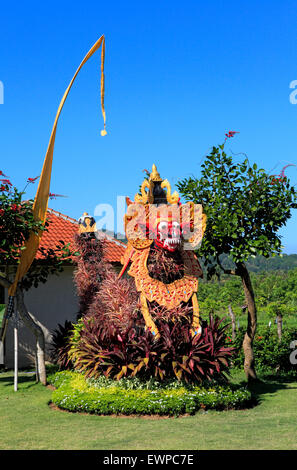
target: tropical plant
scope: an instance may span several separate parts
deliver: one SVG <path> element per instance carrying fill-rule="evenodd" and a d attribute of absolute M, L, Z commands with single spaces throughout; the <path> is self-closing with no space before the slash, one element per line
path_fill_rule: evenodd
<path fill-rule="evenodd" d="M 79 317 L 86 313 L 95 295 L 99 291 L 101 282 L 105 277 L 107 272 L 110 271 L 110 265 L 103 259 L 103 253 L 104 241 L 99 241 L 96 239 L 85 236 L 80 236 L 77 234 L 74 238 L 75 247 L 77 251 L 77 255 L 76 259 L 77 265 L 74 275 L 74 280 L 79 301 Z"/>
<path fill-rule="evenodd" d="M 51 359 L 54 363 L 58 365 L 60 370 L 70 369 L 73 368 L 69 353 L 71 347 L 70 338 L 73 332 L 73 327 L 72 322 L 66 320 L 64 325 L 58 324 L 57 328 L 54 331 L 52 336 L 51 351 Z"/>
<path fill-rule="evenodd" d="M 219 377 L 226 378 L 234 349 L 226 344 L 226 329 L 228 325 L 221 326 L 222 320 L 210 318 L 208 326 L 203 330 L 203 334 L 193 337 L 190 333 L 190 323 L 184 320 L 170 321 L 160 320 L 158 324 L 160 339 L 156 340 L 150 331 L 142 326 L 137 326 L 137 322 L 130 323 L 125 328 L 105 323 L 103 316 L 95 317 L 83 318 L 84 327 L 81 331 L 80 339 L 76 347 L 72 351 L 71 357 L 76 369 L 84 373 L 89 377 L 98 377 L 102 375 L 119 380 L 123 376 L 137 376 L 147 378 L 156 377 L 160 380 L 175 377 L 189 382 L 193 381 L 212 380 Z"/>

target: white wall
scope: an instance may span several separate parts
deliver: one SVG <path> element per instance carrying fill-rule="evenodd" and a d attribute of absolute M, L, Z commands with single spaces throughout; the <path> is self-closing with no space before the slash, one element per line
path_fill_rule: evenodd
<path fill-rule="evenodd" d="M 36 288 L 32 287 L 29 292 L 25 292 L 25 303 L 29 311 L 44 330 L 46 343 L 46 349 L 48 353 L 52 333 L 59 323 L 64 326 L 65 320 L 75 321 L 78 310 L 78 302 L 73 281 L 73 267 L 65 267 L 63 272 L 58 275 L 50 275 L 46 284 L 41 284 Z M 34 359 L 35 343 L 35 339 L 33 335 L 27 327 L 21 323 L 19 327 L 19 367 L 27 367 L 32 366 Z M 12 321 L 10 320 L 5 341 L 5 366 L 9 368 L 13 367 L 14 350 Z"/>

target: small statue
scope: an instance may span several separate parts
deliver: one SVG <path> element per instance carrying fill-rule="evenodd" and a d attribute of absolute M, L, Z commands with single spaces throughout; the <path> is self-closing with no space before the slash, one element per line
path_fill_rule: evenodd
<path fill-rule="evenodd" d="M 86 212 L 85 213 L 84 211 L 83 216 L 80 217 L 78 221 L 79 225 L 79 229 L 78 232 L 80 235 L 87 236 L 90 238 L 94 238 L 97 236 L 95 235 L 97 231 L 95 219 Z"/>

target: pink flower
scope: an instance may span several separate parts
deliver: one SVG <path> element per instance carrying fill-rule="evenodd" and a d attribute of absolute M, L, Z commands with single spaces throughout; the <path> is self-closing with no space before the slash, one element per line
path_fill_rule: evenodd
<path fill-rule="evenodd" d="M 233 137 L 235 137 L 233 136 L 237 133 L 240 133 L 236 131 L 230 131 L 224 135 L 226 136 L 225 139 L 225 143 L 227 139 Z"/>
<path fill-rule="evenodd" d="M 29 183 L 33 183 L 40 177 L 38 176 L 34 178 L 28 178 L 27 181 Z"/>
<path fill-rule="evenodd" d="M 64 196 L 59 194 L 49 193 L 49 198 L 52 199 L 56 199 L 56 197 L 66 197 L 68 196 Z"/>
<path fill-rule="evenodd" d="M 0 181 L 4 182 L 3 183 L 3 184 L 12 186 L 12 182 L 11 184 L 10 180 L 6 179 L 1 179 Z"/>

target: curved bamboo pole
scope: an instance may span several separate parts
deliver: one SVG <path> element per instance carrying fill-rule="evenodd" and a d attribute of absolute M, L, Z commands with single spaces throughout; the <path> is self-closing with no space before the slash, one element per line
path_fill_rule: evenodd
<path fill-rule="evenodd" d="M 105 38 L 103 34 L 92 47 L 86 55 L 76 71 L 65 92 L 58 108 L 45 157 L 37 191 L 33 206 L 33 214 L 35 219 L 45 223 L 47 211 L 53 156 L 57 125 L 61 112 L 70 90 L 80 70 L 89 59 L 102 45 L 101 58 L 101 106 L 104 123 L 104 128 L 101 132 L 102 136 L 106 135 L 106 117 L 104 105 L 104 70 L 105 48 Z M 26 273 L 30 267 L 34 259 L 42 236 L 41 230 L 38 234 L 32 232 L 29 238 L 25 244 L 25 248 L 22 252 L 15 279 L 9 290 L 9 296 L 14 296 L 17 288 L 17 284 Z"/>

